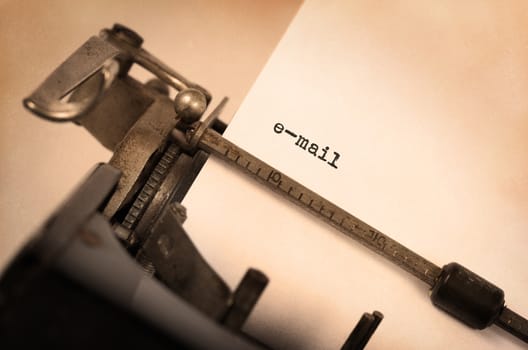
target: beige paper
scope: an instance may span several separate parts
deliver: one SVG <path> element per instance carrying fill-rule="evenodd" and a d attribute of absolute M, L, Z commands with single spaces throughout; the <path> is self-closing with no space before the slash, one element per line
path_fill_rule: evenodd
<path fill-rule="evenodd" d="M 528 193 L 528 37 L 526 4 L 522 2 L 427 2 L 415 1 L 306 1 L 227 130 L 227 138 L 438 265 L 457 261 L 505 290 L 507 305 L 528 317 L 527 301 Z M 205 257 L 235 287 L 247 267 L 258 267 L 272 279 L 245 329 L 272 346 L 285 349 L 336 349 L 341 346 L 363 312 L 381 311 L 385 316 L 368 349 L 522 349 L 524 345 L 495 326 L 482 331 L 472 330 L 435 308 L 428 299 L 428 286 L 350 239 L 323 224 L 217 160 L 211 158 L 184 202 L 190 216 L 185 226 Z M 315 142 L 320 150 L 327 145 L 330 156 L 338 152 L 337 169 L 296 145 L 297 138 L 274 130 L 276 123 Z"/>

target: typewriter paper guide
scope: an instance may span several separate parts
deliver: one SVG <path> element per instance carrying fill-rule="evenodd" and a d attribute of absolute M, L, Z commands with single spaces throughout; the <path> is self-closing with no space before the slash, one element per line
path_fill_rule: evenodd
<path fill-rule="evenodd" d="M 441 267 L 456 260 L 505 290 L 507 304 L 526 316 L 528 221 L 526 215 L 528 192 L 528 97 L 528 46 L 523 11 L 498 12 L 492 7 L 435 3 L 404 5 L 388 2 L 381 7 L 369 2 L 305 2 L 224 135 L 230 140 Z M 470 329 L 431 305 L 425 284 L 266 189 L 215 159 L 209 160 L 184 202 L 190 215 L 185 227 L 206 258 L 233 287 L 249 266 L 258 268 L 270 276 L 270 283 L 245 327 L 248 331 L 276 348 L 339 349 L 363 312 L 381 311 L 385 317 L 368 346 L 373 349 L 444 349 L 448 348 L 509 349 L 523 348 L 522 344 L 495 326 L 480 332 Z M 305 151 L 298 135 L 310 140 Z M 319 148 L 315 155 L 308 151 L 313 143 Z M 323 147 L 328 147 L 325 161 L 321 159 Z M 334 152 L 340 155 L 332 167 Z"/>

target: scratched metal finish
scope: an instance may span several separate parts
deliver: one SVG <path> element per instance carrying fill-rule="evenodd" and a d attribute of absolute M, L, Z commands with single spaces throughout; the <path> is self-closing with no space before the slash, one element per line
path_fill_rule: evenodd
<path fill-rule="evenodd" d="M 242 170 L 269 188 L 321 219 L 349 237 L 353 238 L 384 257 L 426 283 L 432 287 L 441 271 L 439 267 L 377 230 L 290 178 L 227 140 L 211 129 L 206 129 L 199 141 L 198 147 L 215 155 Z"/>

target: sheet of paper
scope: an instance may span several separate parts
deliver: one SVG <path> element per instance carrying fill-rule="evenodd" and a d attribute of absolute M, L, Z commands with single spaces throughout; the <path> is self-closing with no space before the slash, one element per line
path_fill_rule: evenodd
<path fill-rule="evenodd" d="M 528 113 L 528 37 L 526 4 L 518 2 L 507 8 L 498 2 L 428 2 L 424 1 L 306 1 L 225 133 L 225 137 L 440 266 L 455 260 L 504 289 L 508 306 L 527 317 L 528 263 L 526 252 L 528 245 Z M 209 160 L 184 202 L 189 214 L 186 229 L 209 262 L 235 287 L 248 267 L 257 267 L 268 275 L 271 281 L 245 327 L 249 333 L 278 349 L 339 349 L 363 312 L 381 311 L 385 317 L 367 348 L 376 349 L 522 349 L 524 345 L 495 326 L 480 332 L 469 328 L 432 306 L 426 285 L 351 239 L 347 238 L 216 159 Z"/>

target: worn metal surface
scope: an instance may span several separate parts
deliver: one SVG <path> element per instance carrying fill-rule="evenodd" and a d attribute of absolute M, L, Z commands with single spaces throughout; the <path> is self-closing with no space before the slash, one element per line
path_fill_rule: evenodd
<path fill-rule="evenodd" d="M 112 59 L 119 54 L 119 49 L 100 38 L 94 36 L 76 51 L 43 82 L 28 98 L 24 99 L 24 105 L 34 113 L 46 119 L 54 121 L 69 121 L 76 120 L 94 106 L 97 101 L 111 84 L 116 76 L 118 67 Z M 97 87 L 92 95 L 80 101 L 66 102 L 60 100 L 81 84 L 98 72 L 103 73 L 97 75 Z"/>
<path fill-rule="evenodd" d="M 220 277 L 207 263 L 198 251 L 180 224 L 180 208 L 176 203 L 165 207 L 157 221 L 152 225 L 146 241 L 138 254 L 152 263 L 158 277 L 165 285 L 211 318 L 220 320 L 228 308 L 231 292 L 227 285 Z"/>
<path fill-rule="evenodd" d="M 262 183 L 288 200 L 301 207 L 338 230 L 386 258 L 429 285 L 433 286 L 441 271 L 439 267 L 377 230 L 305 187 L 299 183 L 233 144 L 211 129 L 206 129 L 198 142 L 198 147 L 212 153 Z"/>
<path fill-rule="evenodd" d="M 165 146 L 167 136 L 176 124 L 175 113 L 172 106 L 172 102 L 167 98 L 159 98 L 154 101 L 145 112 L 141 118 L 137 121 L 122 141 L 117 147 L 115 152 L 109 163 L 123 171 L 123 176 L 119 183 L 117 191 L 112 198 L 105 209 L 104 214 L 112 218 L 117 212 L 126 202 L 130 201 L 141 187 L 143 178 L 147 177 L 157 162 Z"/>
<path fill-rule="evenodd" d="M 122 226 L 130 230 L 134 229 L 137 223 L 141 218 L 154 197 L 159 191 L 162 182 L 167 175 L 172 165 L 175 161 L 179 151 L 179 148 L 175 145 L 170 145 L 163 154 L 146 181 L 145 182 L 139 194 L 134 201 L 130 209 L 122 222 Z"/>
<path fill-rule="evenodd" d="M 111 151 L 115 151 L 118 145 L 132 127 L 137 120 L 141 117 L 156 98 L 160 98 L 156 92 L 151 89 L 147 89 L 144 85 L 129 76 L 125 76 L 115 80 L 112 85 L 100 99 L 98 103 L 79 119 L 76 122 L 81 125 L 87 130 L 104 146 Z M 82 100 L 91 97 L 97 88 L 97 82 L 92 78 L 79 87 L 71 96 L 70 101 Z"/>
<path fill-rule="evenodd" d="M 175 161 L 171 165 L 165 177 L 161 183 L 158 190 L 154 195 L 148 206 L 144 208 L 141 220 L 139 220 L 134 230 L 134 234 L 138 240 L 142 241 L 147 237 L 147 233 L 152 225 L 160 214 L 165 206 L 171 201 L 175 188 L 184 176 L 189 164 L 192 162 L 192 158 L 182 153 L 180 153 Z"/>
<path fill-rule="evenodd" d="M 178 203 L 182 201 L 208 157 L 208 154 L 202 151 L 198 151 L 192 158 L 184 153 L 180 153 L 178 157 L 169 170 L 165 178 L 149 204 L 145 209 L 141 219 L 134 230 L 134 234 L 139 241 L 144 240 L 149 229 L 160 214 L 164 207 L 172 203 Z"/>

